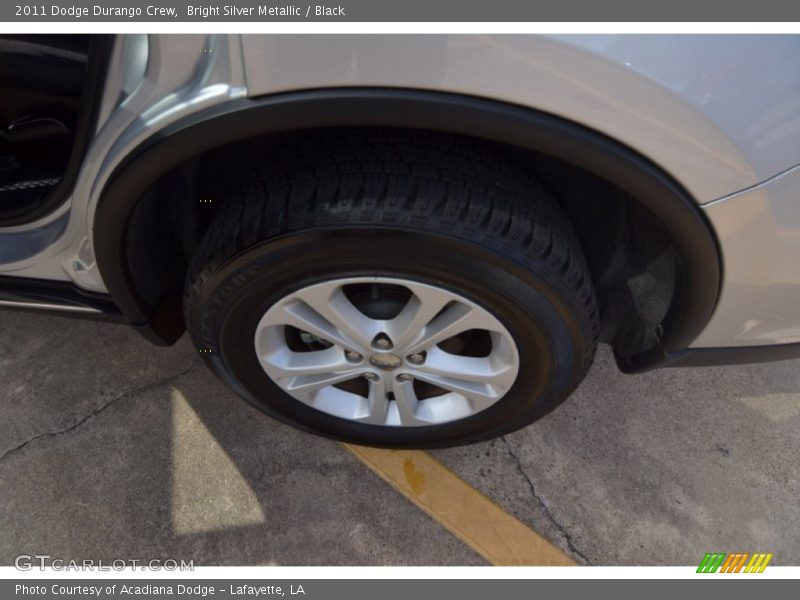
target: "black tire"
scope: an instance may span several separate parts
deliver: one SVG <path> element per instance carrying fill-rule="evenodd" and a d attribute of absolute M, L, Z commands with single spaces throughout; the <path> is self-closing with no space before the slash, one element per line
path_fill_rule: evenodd
<path fill-rule="evenodd" d="M 524 171 L 500 153 L 458 138 L 392 131 L 358 132 L 336 131 L 260 151 L 253 178 L 231 197 L 214 219 L 201 244 L 188 275 L 185 297 L 185 321 L 197 347 L 213 370 L 254 406 L 285 422 L 308 431 L 349 442 L 388 447 L 440 447 L 488 439 L 518 429 L 547 414 L 568 397 L 584 377 L 595 353 L 598 327 L 597 306 L 585 259 L 567 220 L 551 197 Z M 288 396 L 260 368 L 252 341 L 257 322 L 270 306 L 294 290 L 329 278 L 366 275 L 412 279 L 448 288 L 488 309 L 506 326 L 519 348 L 520 372 L 511 390 L 495 405 L 466 419 L 422 427 L 391 427 L 359 424 L 318 411 Z"/>

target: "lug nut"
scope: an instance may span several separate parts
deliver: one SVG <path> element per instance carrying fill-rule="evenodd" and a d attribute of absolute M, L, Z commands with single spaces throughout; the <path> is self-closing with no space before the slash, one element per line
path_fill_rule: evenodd
<path fill-rule="evenodd" d="M 369 381 L 377 382 L 380 378 L 378 374 L 370 372 L 368 372 L 363 374 L 363 377 Z"/>
<path fill-rule="evenodd" d="M 408 362 L 415 365 L 420 365 L 425 361 L 426 355 L 423 351 L 419 353 L 415 353 L 411 354 L 407 357 Z"/>
<path fill-rule="evenodd" d="M 346 359 L 350 362 L 360 362 L 363 358 L 363 356 L 357 352 L 348 350 L 344 352 Z"/>
<path fill-rule="evenodd" d="M 391 339 L 384 333 L 380 333 L 376 335 L 371 344 L 376 348 L 382 350 L 390 350 L 393 346 Z"/>
<path fill-rule="evenodd" d="M 401 373 L 396 376 L 397 381 L 402 382 L 406 382 L 410 381 L 414 378 L 411 374 L 405 373 Z"/>

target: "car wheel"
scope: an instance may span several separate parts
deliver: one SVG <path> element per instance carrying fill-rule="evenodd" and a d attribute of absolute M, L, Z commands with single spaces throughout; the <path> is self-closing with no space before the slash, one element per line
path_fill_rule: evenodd
<path fill-rule="evenodd" d="M 296 143 L 291 151 L 263 149 L 255 176 L 226 202 L 207 231 L 188 276 L 185 309 L 187 327 L 207 363 L 244 398 L 264 412 L 308 431 L 355 443 L 392 447 L 435 447 L 467 443 L 502 435 L 542 417 L 564 400 L 584 377 L 595 352 L 598 324 L 595 296 L 580 246 L 556 203 L 528 174 L 498 153 L 447 138 L 384 132 L 380 135 L 335 135 Z"/>

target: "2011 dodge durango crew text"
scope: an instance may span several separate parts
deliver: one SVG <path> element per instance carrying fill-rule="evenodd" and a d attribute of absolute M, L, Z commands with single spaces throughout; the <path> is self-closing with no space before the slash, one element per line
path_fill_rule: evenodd
<path fill-rule="evenodd" d="M 599 343 L 610 344 L 622 372 L 800 357 L 800 40 L 797 36 L 271 35 L 134 35 L 5 35 L 0 38 L 0 308 L 42 311 L 128 323 L 156 344 L 172 344 L 187 330 L 205 363 L 242 397 L 271 416 L 312 432 L 348 441 L 388 447 L 434 447 L 483 440 L 525 426 L 556 408 L 583 380 Z"/>

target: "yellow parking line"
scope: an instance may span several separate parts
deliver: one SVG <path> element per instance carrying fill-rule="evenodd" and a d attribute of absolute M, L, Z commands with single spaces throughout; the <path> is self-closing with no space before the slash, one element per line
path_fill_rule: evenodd
<path fill-rule="evenodd" d="M 494 565 L 575 565 L 568 556 L 518 520 L 504 511 L 486 496 L 469 485 L 428 454 L 422 451 L 384 450 L 345 444 L 347 449 L 372 470 L 454 535 Z"/>

